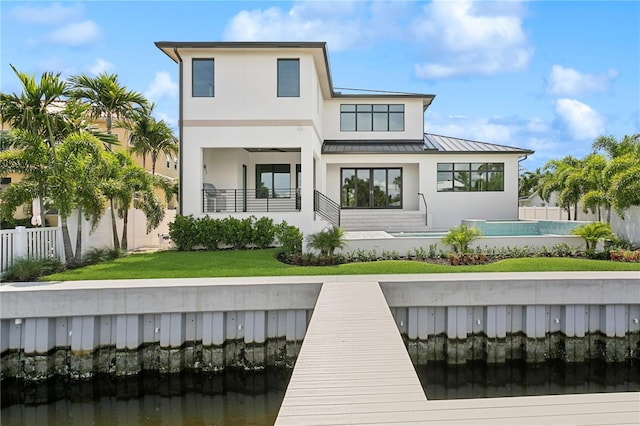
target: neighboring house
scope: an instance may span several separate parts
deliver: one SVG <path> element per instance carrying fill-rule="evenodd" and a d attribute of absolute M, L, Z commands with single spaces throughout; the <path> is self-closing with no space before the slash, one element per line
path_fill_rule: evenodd
<path fill-rule="evenodd" d="M 316 232 L 331 223 L 339 223 L 347 230 L 442 230 L 459 225 L 462 219 L 518 219 L 518 160 L 534 152 L 529 150 L 424 133 L 424 113 L 436 96 L 428 94 L 378 92 L 340 93 L 333 87 L 325 42 L 287 43 L 265 42 L 162 42 L 155 45 L 179 65 L 180 97 L 180 211 L 183 215 L 226 217 L 266 216 L 298 226 L 305 234 Z"/>

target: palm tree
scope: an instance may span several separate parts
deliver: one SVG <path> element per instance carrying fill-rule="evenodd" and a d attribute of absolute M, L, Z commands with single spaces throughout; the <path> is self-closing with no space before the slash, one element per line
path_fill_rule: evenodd
<path fill-rule="evenodd" d="M 549 202 L 552 194 L 556 192 L 558 199 L 558 204 L 568 212 L 568 220 L 571 220 L 571 209 L 573 206 L 574 212 L 574 220 L 577 220 L 578 203 L 583 193 L 584 182 L 581 161 L 571 156 L 567 156 L 561 160 L 549 160 L 543 167 L 543 174 L 540 179 L 538 187 L 538 193 L 543 200 Z"/>
<path fill-rule="evenodd" d="M 140 155 L 143 159 L 143 165 L 145 164 L 146 156 L 150 155 L 152 164 L 151 169 L 154 176 L 158 156 L 162 153 L 166 155 L 173 156 L 178 155 L 178 141 L 168 124 L 163 120 L 158 121 L 151 116 L 154 105 L 152 104 L 149 108 L 145 109 L 136 119 L 130 122 L 121 123 L 122 127 L 130 131 L 130 152 Z"/>
<path fill-rule="evenodd" d="M 59 146 L 54 155 L 54 161 L 49 174 L 47 185 L 50 189 L 53 203 L 60 215 L 64 249 L 67 263 L 80 263 L 82 259 L 81 247 L 82 243 L 82 217 L 89 219 L 93 230 L 104 212 L 105 206 L 104 196 L 100 190 L 100 179 L 104 174 L 103 145 L 95 136 L 83 131 L 68 136 Z M 76 248 L 74 256 L 68 231 L 67 220 L 74 208 L 78 210 L 78 223 L 76 235 Z"/>
<path fill-rule="evenodd" d="M 534 172 L 526 171 L 519 175 L 519 197 L 524 198 L 528 197 L 536 192 L 542 175 L 541 169 L 537 168 Z"/>
<path fill-rule="evenodd" d="M 111 211 L 112 229 L 114 249 L 128 250 L 128 212 L 136 198 L 136 206 L 142 209 L 145 213 L 147 221 L 147 232 L 158 226 L 164 217 L 165 212 L 160 201 L 154 194 L 154 190 L 157 185 L 156 179 L 135 163 L 128 152 L 120 150 L 108 156 L 109 164 L 107 178 L 103 183 L 102 190 L 109 200 Z M 123 232 L 121 242 L 119 241 L 115 218 L 115 212 L 123 221 Z"/>
<path fill-rule="evenodd" d="M 581 199 L 582 206 L 585 213 L 590 209 L 593 213 L 597 212 L 599 221 L 602 220 L 602 207 L 606 212 L 606 222 L 610 224 L 611 216 L 611 202 L 609 189 L 610 185 L 610 181 L 606 177 L 604 171 L 607 165 L 607 160 L 602 154 L 591 154 L 583 160 L 583 172 L 585 184 L 585 193 Z"/>
<path fill-rule="evenodd" d="M 135 91 L 129 91 L 119 83 L 117 75 L 113 74 L 102 73 L 95 77 L 91 77 L 84 74 L 69 77 L 72 89 L 70 93 L 71 97 L 75 99 L 85 100 L 90 106 L 90 115 L 95 119 L 104 117 L 106 121 L 106 127 L 108 135 L 112 133 L 112 127 L 113 119 L 126 120 L 131 119 L 137 113 L 146 106 L 148 102 L 143 95 Z"/>
<path fill-rule="evenodd" d="M 11 197 L 13 203 L 22 200 L 22 205 L 36 198 L 40 198 L 41 224 L 45 223 L 45 210 L 44 206 L 46 193 L 45 180 L 43 176 L 46 169 L 42 164 L 52 157 L 40 143 L 40 138 L 53 153 L 60 138 L 70 127 L 65 113 L 64 98 L 69 92 L 68 84 L 60 78 L 60 74 L 54 74 L 50 72 L 43 73 L 38 83 L 33 75 L 18 71 L 12 64 L 12 69 L 22 85 L 22 91 L 19 95 L 0 93 L 0 121 L 8 124 L 14 129 L 22 130 L 23 132 L 13 133 L 13 147 L 18 148 L 23 147 L 31 141 L 38 141 L 35 147 L 22 155 L 14 152 L 5 158 L 14 158 L 2 169 L 6 172 L 13 172 L 22 173 L 25 167 L 29 168 L 33 179 L 18 188 L 14 188 L 14 194 L 4 194 L 4 197 Z M 33 164 L 38 164 L 37 171 L 33 169 Z M 30 137 L 25 131 L 36 137 Z M 5 211 L 10 210 L 9 206 Z"/>

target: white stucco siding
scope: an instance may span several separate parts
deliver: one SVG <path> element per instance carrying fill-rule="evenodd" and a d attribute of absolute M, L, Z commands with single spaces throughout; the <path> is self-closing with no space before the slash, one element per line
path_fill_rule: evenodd
<path fill-rule="evenodd" d="M 516 155 L 492 154 L 469 154 L 447 155 L 440 155 L 426 156 L 422 177 L 422 191 L 427 201 L 429 214 L 432 219 L 431 228 L 436 229 L 447 229 L 451 227 L 460 225 L 462 219 L 518 219 L 518 163 Z M 437 192 L 437 163 L 462 163 L 480 163 L 485 162 L 504 163 L 504 191 L 462 192 Z"/>
<path fill-rule="evenodd" d="M 328 160 L 325 154 L 324 167 L 326 175 L 326 186 L 320 191 L 336 202 L 340 204 L 341 168 L 402 168 L 402 195 L 403 193 L 402 206 L 402 210 L 419 210 L 418 197 L 417 195 L 419 186 L 419 165 L 414 157 L 403 155 L 384 156 L 382 155 L 331 155 Z"/>
<path fill-rule="evenodd" d="M 323 122 L 325 139 L 334 140 L 394 140 L 399 139 L 422 140 L 424 136 L 423 108 L 422 99 L 385 97 L 380 99 L 362 98 L 336 98 L 325 101 L 324 108 L 324 118 Z M 404 117 L 404 131 L 387 131 L 365 132 L 358 131 L 340 132 L 340 104 L 404 104 L 405 108 Z"/>
<path fill-rule="evenodd" d="M 311 119 L 317 116 L 317 94 L 318 80 L 312 55 L 308 52 L 296 51 L 256 51 L 244 52 L 229 50 L 186 49 L 181 52 L 183 59 L 183 112 L 185 121 L 190 120 L 244 120 L 294 119 Z M 300 59 L 300 97 L 277 97 L 277 59 L 289 59 Z M 214 97 L 192 97 L 192 62 L 193 58 L 214 58 Z"/>

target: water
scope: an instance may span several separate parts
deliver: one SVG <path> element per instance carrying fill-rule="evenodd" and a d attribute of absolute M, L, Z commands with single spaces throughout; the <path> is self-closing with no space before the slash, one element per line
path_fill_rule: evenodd
<path fill-rule="evenodd" d="M 494 221 L 478 220 L 462 220 L 463 223 L 470 227 L 477 227 L 481 231 L 483 236 L 532 236 L 555 235 L 571 235 L 572 230 L 586 222 L 566 221 L 558 221 L 546 220 L 542 221 L 530 220 Z M 443 238 L 448 232 L 435 232 L 403 232 L 389 233 L 395 238 Z"/>
<path fill-rule="evenodd" d="M 90 381 L 77 381 L 54 380 L 36 385 L 27 385 L 20 381 L 2 380 L 2 397 L 1 422 L 2 426 L 27 425 L 154 425 L 270 425 L 274 423 L 291 375 L 291 369 L 268 369 L 257 373 L 228 372 L 218 375 L 185 373 L 178 375 L 143 374 L 137 377 L 122 379 L 100 377 Z M 510 362 L 500 365 L 487 365 L 479 361 L 458 366 L 436 363 L 415 367 L 429 400 L 609 392 L 623 392 L 640 391 L 640 363 L 607 364 L 600 362 L 570 364 L 554 361 L 541 364 L 528 364 L 521 362 Z"/>
<path fill-rule="evenodd" d="M 183 373 L 179 375 L 161 375 L 145 373 L 137 377 L 113 379 L 109 377 L 98 377 L 88 381 L 68 381 L 59 379 L 36 385 L 28 384 L 15 380 L 2 380 L 2 404 L 0 419 L 2 426 L 35 425 L 145 425 L 269 425 L 274 423 L 292 371 L 285 369 L 267 369 L 262 372 L 228 372 L 216 375 Z"/>
<path fill-rule="evenodd" d="M 482 362 L 476 362 L 455 366 L 440 362 L 415 367 L 428 399 L 458 399 L 547 395 L 591 393 L 614 392 L 640 392 L 640 363 L 605 363 L 600 361 L 583 363 L 565 363 L 561 361 L 550 361 L 539 364 L 528 364 L 519 361 L 496 365 L 489 365 Z"/>

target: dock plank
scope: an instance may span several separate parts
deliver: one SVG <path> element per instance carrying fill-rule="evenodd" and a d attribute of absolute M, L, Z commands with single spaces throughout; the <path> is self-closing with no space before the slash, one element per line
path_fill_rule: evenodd
<path fill-rule="evenodd" d="M 382 292 L 377 282 L 342 282 L 324 282 L 288 387 L 276 421 L 276 425 L 492 425 L 640 425 L 640 392 L 536 396 L 427 401 L 423 390 Z"/>

